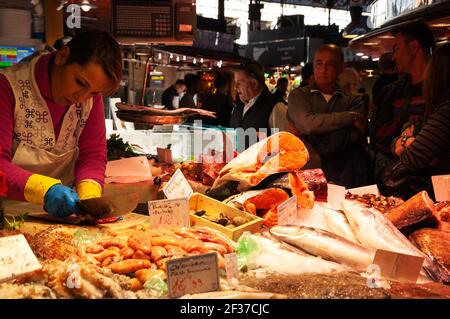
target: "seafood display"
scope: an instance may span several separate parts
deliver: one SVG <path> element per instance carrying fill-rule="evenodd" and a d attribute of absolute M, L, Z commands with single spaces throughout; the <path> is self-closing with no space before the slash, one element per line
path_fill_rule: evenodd
<path fill-rule="evenodd" d="M 279 239 L 303 250 L 315 256 L 321 257 L 325 259 L 340 263 L 361 271 L 365 271 L 372 262 L 375 254 L 375 250 L 355 243 L 327 231 L 301 226 L 275 226 L 271 228 L 270 233 Z"/>
<path fill-rule="evenodd" d="M 420 250 L 426 254 L 436 262 L 438 266 L 439 277 L 442 281 L 446 283 L 450 283 L 450 233 L 440 230 L 427 228 L 423 228 L 414 232 L 410 236 L 411 241 L 420 248 Z"/>
<path fill-rule="evenodd" d="M 275 134 L 253 145 L 229 162 L 220 172 L 211 189 L 207 195 L 219 200 L 223 200 L 232 195 L 248 190 L 257 185 L 267 177 L 276 173 L 295 171 L 303 167 L 309 159 L 308 151 L 302 141 L 293 134 L 284 131 Z"/>
<path fill-rule="evenodd" d="M 345 199 L 356 200 L 365 204 L 369 207 L 373 207 L 384 213 L 388 212 L 395 207 L 403 203 L 403 200 L 399 198 L 391 196 L 387 197 L 383 196 L 377 196 L 374 194 L 362 194 L 364 195 L 352 194 L 349 190 L 346 194 Z"/>

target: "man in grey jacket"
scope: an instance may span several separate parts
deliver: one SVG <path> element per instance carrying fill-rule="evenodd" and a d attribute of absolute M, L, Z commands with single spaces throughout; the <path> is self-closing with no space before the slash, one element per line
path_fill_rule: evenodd
<path fill-rule="evenodd" d="M 342 91 L 337 84 L 338 76 L 345 66 L 341 48 L 335 45 L 328 44 L 320 47 L 315 53 L 313 64 L 314 68 L 314 82 L 306 87 L 298 88 L 290 94 L 288 102 L 288 118 L 291 123 L 291 128 L 307 145 L 311 159 L 307 166 L 311 168 L 322 168 L 329 182 L 344 186 L 348 188 L 366 185 L 371 175 L 369 171 L 369 158 L 367 150 L 367 110 L 361 98 Z"/>

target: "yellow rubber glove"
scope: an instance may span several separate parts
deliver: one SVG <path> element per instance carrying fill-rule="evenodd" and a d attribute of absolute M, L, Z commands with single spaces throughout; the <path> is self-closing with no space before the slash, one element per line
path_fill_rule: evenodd
<path fill-rule="evenodd" d="M 94 180 L 90 179 L 86 179 L 79 182 L 76 186 L 76 190 L 81 201 L 82 200 L 100 197 L 102 196 L 102 188 L 100 184 Z"/>
<path fill-rule="evenodd" d="M 53 186 L 57 184 L 62 184 L 61 180 L 52 178 L 47 176 L 36 174 L 32 174 L 29 178 L 26 183 L 24 189 L 24 196 L 26 201 L 37 204 L 44 205 L 44 197 L 49 189 Z"/>

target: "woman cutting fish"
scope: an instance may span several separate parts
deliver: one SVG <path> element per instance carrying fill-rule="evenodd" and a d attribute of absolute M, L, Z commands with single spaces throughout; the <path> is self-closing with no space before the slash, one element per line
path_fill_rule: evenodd
<path fill-rule="evenodd" d="M 117 42 L 107 32 L 91 30 L 78 34 L 65 46 L 55 53 L 39 53 L 0 73 L 0 130 L 1 164 L 6 174 L 8 190 L 7 199 L 32 203 L 42 206 L 50 215 L 65 216 L 79 212 L 79 200 L 101 196 L 106 162 L 106 147 L 103 94 L 109 95 L 116 90 L 121 79 L 122 63 L 120 48 Z M 11 201 L 4 201 L 1 207 L 6 210 Z"/>

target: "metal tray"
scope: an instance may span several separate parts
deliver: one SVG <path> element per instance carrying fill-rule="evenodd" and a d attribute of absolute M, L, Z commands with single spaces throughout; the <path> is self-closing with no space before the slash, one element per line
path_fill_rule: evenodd
<path fill-rule="evenodd" d="M 169 116 L 149 115 L 145 115 L 145 113 L 137 111 L 116 111 L 118 118 L 124 121 L 132 122 L 142 124 L 153 125 L 176 124 L 180 124 L 185 123 L 189 116 Z"/>

